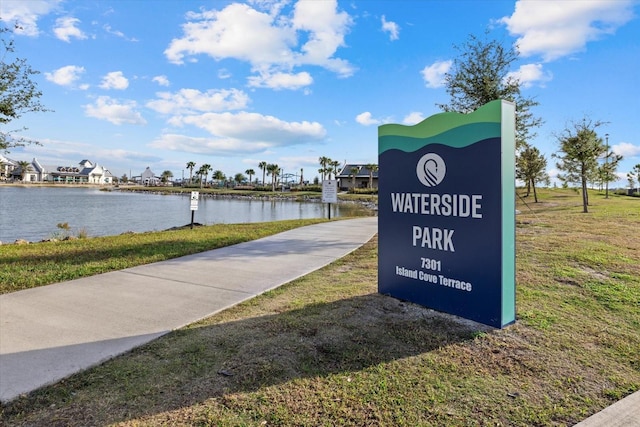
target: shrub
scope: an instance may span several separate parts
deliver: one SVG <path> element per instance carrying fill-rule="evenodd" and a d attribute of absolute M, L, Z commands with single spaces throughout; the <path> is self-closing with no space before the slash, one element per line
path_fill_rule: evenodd
<path fill-rule="evenodd" d="M 354 189 L 350 189 L 349 192 L 351 194 L 378 194 L 378 189 L 376 188 L 356 188 Z"/>

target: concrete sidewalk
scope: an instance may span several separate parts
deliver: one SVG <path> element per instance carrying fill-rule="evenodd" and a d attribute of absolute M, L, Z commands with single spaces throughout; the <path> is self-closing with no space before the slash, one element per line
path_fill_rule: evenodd
<path fill-rule="evenodd" d="M 574 427 L 640 427 L 640 390 L 621 400 L 575 425 Z"/>
<path fill-rule="evenodd" d="M 0 401 L 6 402 L 43 386 L 52 383 L 151 341 L 171 331 L 211 315 L 316 270 L 357 249 L 377 233 L 377 217 L 368 217 L 324 223 L 300 228 L 258 240 L 166 261 L 8 294 L 0 296 Z"/>
<path fill-rule="evenodd" d="M 5 402 L 109 359 L 155 339 L 171 331 L 211 315 L 318 269 L 349 253 L 368 241 L 377 231 L 377 217 L 371 217 L 325 223 L 296 229 L 258 240 L 180 258 L 0 296 L 0 401 Z M 640 427 L 640 390 L 581 422 L 575 427 Z"/>

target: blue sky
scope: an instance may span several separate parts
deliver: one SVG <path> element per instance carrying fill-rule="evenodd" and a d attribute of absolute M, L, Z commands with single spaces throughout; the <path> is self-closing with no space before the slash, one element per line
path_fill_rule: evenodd
<path fill-rule="evenodd" d="M 458 53 L 452 46 L 464 43 L 470 33 L 481 37 L 488 28 L 492 38 L 520 46 L 520 58 L 512 71 L 520 78 L 524 95 L 540 102 L 533 112 L 545 121 L 532 143 L 547 156 L 550 175 L 557 174 L 551 154 L 558 149 L 556 136 L 572 121 L 588 117 L 609 123 L 601 128 L 614 151 L 625 156 L 618 172 L 623 176 L 640 160 L 640 2 L 620 0 L 518 1 L 320 0 L 298 1 L 259 0 L 247 1 L 135 0 L 1 0 L 0 15 L 5 24 L 17 22 L 23 27 L 15 36 L 18 55 L 42 73 L 35 78 L 43 94 L 41 102 L 53 112 L 28 114 L 10 127 L 28 126 L 25 136 L 42 141 L 42 145 L 11 150 L 7 157 L 18 160 L 37 159 L 45 165 L 74 165 L 86 158 L 105 166 L 116 176 L 140 174 L 148 165 L 157 175 L 169 169 L 177 179 L 187 175 L 186 162 L 207 163 L 231 176 L 250 168 L 258 172 L 258 162 L 276 163 L 288 174 L 304 169 L 305 180 L 317 176 L 319 156 L 350 163 L 377 163 L 377 126 L 386 123 L 414 124 L 439 111 L 435 104 L 449 101 L 441 78 Z M 626 178 L 613 185 L 626 186 Z"/>

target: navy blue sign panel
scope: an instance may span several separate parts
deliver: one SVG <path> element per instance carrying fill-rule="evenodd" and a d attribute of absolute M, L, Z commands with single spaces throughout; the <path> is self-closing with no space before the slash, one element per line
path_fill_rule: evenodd
<path fill-rule="evenodd" d="M 514 137 L 504 138 L 503 133 L 513 134 L 513 118 L 505 127 L 502 123 L 505 103 L 507 112 L 514 110 L 512 104 L 496 101 L 469 115 L 446 113 L 434 116 L 415 126 L 387 125 L 379 127 L 379 292 L 496 327 L 502 327 L 515 321 L 515 248 L 514 149 L 505 150 L 505 142 L 513 147 Z"/>

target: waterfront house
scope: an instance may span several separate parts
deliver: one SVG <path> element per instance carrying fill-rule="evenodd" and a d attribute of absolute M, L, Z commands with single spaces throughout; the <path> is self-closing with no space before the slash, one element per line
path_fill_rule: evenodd
<path fill-rule="evenodd" d="M 0 154 L 0 181 L 5 181 L 11 179 L 13 172 L 18 166 L 17 162 L 4 156 Z"/>
<path fill-rule="evenodd" d="M 377 166 L 371 170 L 364 164 L 346 164 L 342 169 L 340 173 L 335 176 L 339 181 L 339 186 L 341 190 L 345 191 L 353 188 L 355 182 L 355 188 L 369 188 L 371 179 L 372 183 L 372 188 L 378 188 L 378 170 Z"/>
<path fill-rule="evenodd" d="M 11 173 L 12 180 L 34 183 L 55 183 L 78 184 L 113 184 L 113 176 L 109 170 L 99 164 L 86 160 L 82 160 L 77 166 L 65 166 L 43 165 L 34 157 L 22 179 L 22 168 L 16 164 Z"/>
<path fill-rule="evenodd" d="M 132 177 L 133 181 L 139 184 L 147 186 L 157 186 L 161 183 L 161 178 L 155 175 L 155 173 L 148 167 L 138 176 Z"/>

